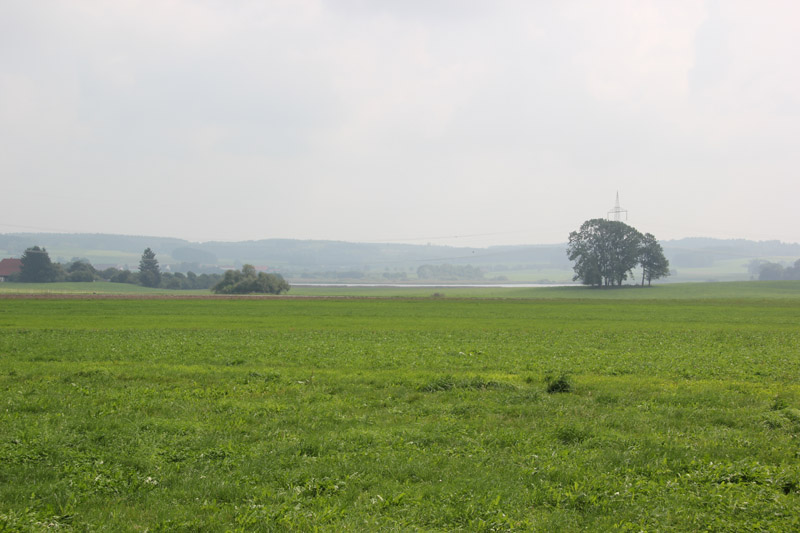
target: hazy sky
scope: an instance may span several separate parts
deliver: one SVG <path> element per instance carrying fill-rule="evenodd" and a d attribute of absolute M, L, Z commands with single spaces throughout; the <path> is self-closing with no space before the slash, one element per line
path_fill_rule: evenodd
<path fill-rule="evenodd" d="M 695 236 L 800 242 L 800 3 L 793 1 L 471 1 L 289 0 L 285 1 L 117 0 L 1 0 L 0 13 L 0 232 L 48 231 L 170 236 L 198 241 L 297 238 L 474 245 L 563 242 L 585 219 L 606 216 L 618 190 L 630 224 L 661 239 Z"/>

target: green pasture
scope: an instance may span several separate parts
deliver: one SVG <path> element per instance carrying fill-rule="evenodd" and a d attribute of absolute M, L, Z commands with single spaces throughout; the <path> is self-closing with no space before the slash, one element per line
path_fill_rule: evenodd
<path fill-rule="evenodd" d="M 675 271 L 675 277 L 681 280 L 697 282 L 725 282 L 745 279 L 749 278 L 748 269 L 749 258 L 732 258 L 728 259 L 719 259 L 709 266 L 701 267 L 672 267 Z"/>
<path fill-rule="evenodd" d="M 547 299 L 630 300 L 763 298 L 770 299 L 800 299 L 800 281 L 771 281 L 766 282 L 735 282 L 656 284 L 650 287 L 643 287 L 631 285 L 620 288 L 593 288 L 578 285 L 528 288 L 520 287 L 464 287 L 442 285 L 437 287 L 315 286 L 293 286 L 287 296 L 315 297 L 417 298 L 490 298 L 513 299 Z M 191 291 L 149 288 L 130 284 L 103 282 L 80 283 L 76 282 L 44 283 L 23 283 L 5 282 L 0 284 L 0 296 L 4 294 L 82 294 L 113 295 L 137 294 L 143 295 L 199 296 L 212 294 L 210 290 L 195 290 Z"/>
<path fill-rule="evenodd" d="M 548 297 L 515 294 L 442 298 L 267 298 L 240 300 L 0 299 L 0 531 L 798 531 L 800 517 L 800 282 L 704 284 L 604 291 L 579 288 L 548 288 Z"/>

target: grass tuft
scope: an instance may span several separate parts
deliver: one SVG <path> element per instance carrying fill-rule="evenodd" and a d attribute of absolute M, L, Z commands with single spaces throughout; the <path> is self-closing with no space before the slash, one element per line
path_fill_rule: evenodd
<path fill-rule="evenodd" d="M 546 391 L 551 394 L 556 393 L 567 393 L 573 391 L 573 385 L 569 375 L 563 373 L 558 375 L 545 375 Z"/>
<path fill-rule="evenodd" d="M 450 375 L 443 375 L 434 378 L 426 383 L 418 386 L 417 390 L 423 392 L 438 392 L 447 391 L 455 389 L 472 390 L 507 389 L 513 387 L 512 385 L 484 379 L 480 376 L 476 376 L 469 378 L 457 379 Z"/>

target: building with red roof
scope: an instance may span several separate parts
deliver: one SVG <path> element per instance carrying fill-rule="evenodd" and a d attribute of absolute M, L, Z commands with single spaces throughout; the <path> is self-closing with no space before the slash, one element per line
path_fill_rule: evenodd
<path fill-rule="evenodd" d="M 22 263 L 20 259 L 10 258 L 5 258 L 0 261 L 0 282 L 6 281 L 8 277 L 21 271 Z"/>

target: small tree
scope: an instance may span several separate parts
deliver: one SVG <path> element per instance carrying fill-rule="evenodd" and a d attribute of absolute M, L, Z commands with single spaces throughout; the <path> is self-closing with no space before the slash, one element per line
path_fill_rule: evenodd
<path fill-rule="evenodd" d="M 84 259 L 74 259 L 72 263 L 67 268 L 67 280 L 75 282 L 92 282 L 98 277 L 98 273 L 88 260 Z"/>
<path fill-rule="evenodd" d="M 646 279 L 649 287 L 652 280 L 668 276 L 670 273 L 669 266 L 669 262 L 664 255 L 663 249 L 654 236 L 647 232 L 643 237 L 640 249 L 640 255 L 639 260 L 642 271 L 642 287 Z"/>
<path fill-rule="evenodd" d="M 59 268 L 52 263 L 48 253 L 44 247 L 35 246 L 26 249 L 21 258 L 20 274 L 19 279 L 24 282 L 52 282 L 57 279 L 59 272 Z"/>
<path fill-rule="evenodd" d="M 117 274 L 120 270 L 114 267 L 109 267 L 98 273 L 101 279 L 105 280 L 110 281 L 113 276 Z"/>
<path fill-rule="evenodd" d="M 161 276 L 159 265 L 154 252 L 148 247 L 143 252 L 139 265 L 139 280 L 142 285 L 148 287 L 156 287 L 160 284 Z"/>

